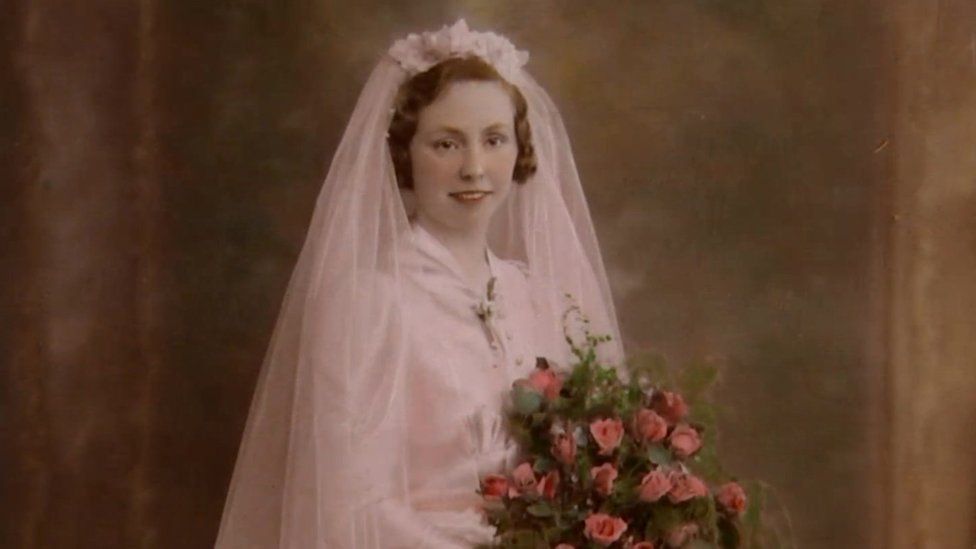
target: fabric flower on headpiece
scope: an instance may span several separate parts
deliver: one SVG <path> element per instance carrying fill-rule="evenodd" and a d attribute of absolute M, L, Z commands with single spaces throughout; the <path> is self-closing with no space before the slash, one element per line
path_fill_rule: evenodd
<path fill-rule="evenodd" d="M 451 26 L 445 26 L 435 32 L 413 33 L 395 42 L 387 53 L 411 76 L 426 71 L 438 63 L 449 58 L 475 55 L 491 65 L 504 77 L 510 81 L 527 62 L 530 56 L 527 52 L 516 49 L 508 39 L 495 33 L 470 31 L 464 19 L 460 19 Z"/>

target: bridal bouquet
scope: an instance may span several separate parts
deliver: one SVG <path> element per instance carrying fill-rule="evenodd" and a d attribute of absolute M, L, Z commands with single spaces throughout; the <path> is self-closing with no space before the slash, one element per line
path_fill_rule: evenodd
<path fill-rule="evenodd" d="M 705 443 L 705 426 L 698 421 L 681 393 L 652 385 L 651 369 L 632 368 L 632 380 L 623 382 L 614 368 L 598 364 L 595 347 L 610 338 L 585 333 L 586 343 L 579 345 L 567 335 L 577 362 L 569 371 L 559 371 L 541 357 L 532 375 L 513 384 L 507 428 L 520 447 L 520 464 L 507 474 L 483 477 L 480 490 L 489 523 L 498 529 L 494 547 L 578 549 L 611 547 L 635 549 L 670 547 L 740 547 L 743 543 L 742 521 L 747 513 L 755 523 L 760 509 L 748 500 L 745 489 L 733 480 L 717 481 L 720 471 L 714 453 Z"/>

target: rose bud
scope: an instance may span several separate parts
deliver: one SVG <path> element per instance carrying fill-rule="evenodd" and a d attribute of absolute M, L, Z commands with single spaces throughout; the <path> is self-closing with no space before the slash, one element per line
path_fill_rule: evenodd
<path fill-rule="evenodd" d="M 618 472 L 611 463 L 606 463 L 599 466 L 591 468 L 591 477 L 593 481 L 595 491 L 604 497 L 609 496 L 612 491 L 614 481 L 618 476 Z"/>
<path fill-rule="evenodd" d="M 728 482 L 719 488 L 716 498 L 720 508 L 724 512 L 733 517 L 741 515 L 745 510 L 747 502 L 745 491 L 737 482 Z"/>
<path fill-rule="evenodd" d="M 482 481 L 482 495 L 487 500 L 499 500 L 509 492 L 509 483 L 506 477 L 499 475 L 487 475 Z"/>
<path fill-rule="evenodd" d="M 634 421 L 634 431 L 638 439 L 650 442 L 658 442 L 664 439 L 667 435 L 668 424 L 666 420 L 652 410 L 644 408 L 640 410 L 636 415 Z"/>
<path fill-rule="evenodd" d="M 693 523 L 685 523 L 673 529 L 666 534 L 665 541 L 668 547 L 677 548 L 681 547 L 697 534 L 699 529 L 697 524 Z"/>
<path fill-rule="evenodd" d="M 609 457 L 622 441 L 624 431 L 622 422 L 618 419 L 602 419 L 593 421 L 590 425 L 590 431 L 593 437 L 600 449 L 599 454 Z"/>
<path fill-rule="evenodd" d="M 692 427 L 686 424 L 679 424 L 673 429 L 669 439 L 669 444 L 673 453 L 680 459 L 687 459 L 701 448 L 702 444 L 698 431 Z"/>
<path fill-rule="evenodd" d="M 651 404 L 651 408 L 671 425 L 675 424 L 684 418 L 688 412 L 688 408 L 684 401 L 683 397 L 678 393 L 666 391 L 655 391 L 652 397 Z"/>
<path fill-rule="evenodd" d="M 617 541 L 626 530 L 627 526 L 626 522 L 620 518 L 601 513 L 596 513 L 588 516 L 585 520 L 584 534 L 588 538 L 601 545 L 607 546 Z"/>
<path fill-rule="evenodd" d="M 639 489 L 639 497 L 642 501 L 649 502 L 657 501 L 671 490 L 672 484 L 669 475 L 660 469 L 655 469 L 646 474 L 642 479 Z"/>
<path fill-rule="evenodd" d="M 554 470 L 544 476 L 539 482 L 537 489 L 540 494 L 547 499 L 555 499 L 560 480 L 560 476 L 558 471 Z"/>

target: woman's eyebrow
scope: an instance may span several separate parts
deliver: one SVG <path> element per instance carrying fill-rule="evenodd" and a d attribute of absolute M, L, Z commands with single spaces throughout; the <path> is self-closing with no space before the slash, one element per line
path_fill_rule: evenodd
<path fill-rule="evenodd" d="M 444 132 L 457 135 L 464 135 L 464 132 L 460 129 L 450 126 L 443 125 L 431 129 L 430 133 L 439 132 Z M 496 122 L 485 128 L 482 133 L 487 133 L 495 131 L 504 130 L 508 129 L 510 125 L 500 122 Z"/>
<path fill-rule="evenodd" d="M 437 126 L 430 129 L 423 133 L 431 136 L 442 133 L 446 133 L 450 134 L 455 137 L 464 137 L 464 133 L 460 129 L 449 126 Z"/>
<path fill-rule="evenodd" d="M 509 128 L 509 125 L 501 122 L 497 122 L 485 128 L 484 133 L 492 132 L 494 131 L 505 130 Z"/>

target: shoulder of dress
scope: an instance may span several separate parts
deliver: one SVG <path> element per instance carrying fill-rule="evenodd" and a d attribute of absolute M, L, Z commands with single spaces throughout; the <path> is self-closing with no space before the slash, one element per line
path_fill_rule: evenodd
<path fill-rule="evenodd" d="M 345 291 L 351 291 L 350 298 L 350 303 L 358 307 L 364 311 L 379 318 L 385 317 L 396 301 L 403 299 L 406 292 L 403 281 L 389 273 L 375 271 L 366 276 L 355 279 L 350 278 L 344 286 Z"/>

